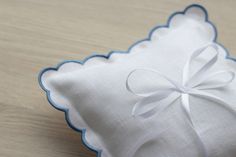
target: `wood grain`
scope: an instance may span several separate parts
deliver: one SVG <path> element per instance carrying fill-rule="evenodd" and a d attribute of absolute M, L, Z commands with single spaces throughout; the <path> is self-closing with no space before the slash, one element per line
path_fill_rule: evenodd
<path fill-rule="evenodd" d="M 70 59 L 76 60 L 77 59 L 82 60 L 84 57 L 93 53 L 107 53 L 112 50 L 125 50 L 134 42 L 147 36 L 149 30 L 156 25 L 165 24 L 168 17 L 173 11 L 183 10 L 188 4 L 197 3 L 204 5 L 208 10 L 210 15 L 210 19 L 216 24 L 219 32 L 218 41 L 227 47 L 231 54 L 236 56 L 236 46 L 235 42 L 236 30 L 236 0 L 210 0 L 204 1 L 182 0 L 122 0 L 100 0 L 94 1 L 82 0 L 0 0 L 0 157 L 95 157 L 95 153 L 90 151 L 81 144 L 81 135 L 68 127 L 64 119 L 64 114 L 51 107 L 47 101 L 44 92 L 39 88 L 37 79 L 39 71 L 44 67 L 53 66 L 62 61 Z"/>

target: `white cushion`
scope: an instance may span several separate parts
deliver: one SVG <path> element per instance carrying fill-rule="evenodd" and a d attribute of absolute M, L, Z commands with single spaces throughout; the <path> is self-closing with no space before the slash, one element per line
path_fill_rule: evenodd
<path fill-rule="evenodd" d="M 236 121 L 235 117 L 236 91 L 236 83 L 235 79 L 223 89 L 208 90 L 209 93 L 213 94 L 222 99 L 230 106 L 225 108 L 221 102 L 217 102 L 196 96 L 190 96 L 190 101 L 191 117 L 194 127 L 190 124 L 182 107 L 180 98 L 164 110 L 156 113 L 149 117 L 132 116 L 132 111 L 135 104 L 141 100 L 141 98 L 128 90 L 126 86 L 126 82 L 130 73 L 136 69 L 153 69 L 172 79 L 177 82 L 181 82 L 182 78 L 181 73 L 186 62 L 195 50 L 210 44 L 216 44 L 219 49 L 219 53 L 217 63 L 208 71 L 211 73 L 223 70 L 230 70 L 236 73 L 236 63 L 234 59 L 230 59 L 227 55 L 226 49 L 216 42 L 216 30 L 212 23 L 208 21 L 208 17 L 206 11 L 203 7 L 196 5 L 191 5 L 182 12 L 172 14 L 166 26 L 156 27 L 152 30 L 148 38 L 140 41 L 131 46 L 126 52 L 114 52 L 106 56 L 100 55 L 91 56 L 82 62 L 76 61 L 70 61 L 64 62 L 55 68 L 48 68 L 42 71 L 40 75 L 40 84 L 45 91 L 51 104 L 58 109 L 66 112 L 66 117 L 68 122 L 71 127 L 78 131 L 82 131 L 83 141 L 90 149 L 96 151 L 98 156 L 105 157 L 198 157 L 205 156 L 204 149 L 209 157 L 235 157 L 236 151 Z M 149 72 L 144 70 L 132 80 L 130 86 L 136 90 L 142 92 L 151 91 L 164 84 L 164 81 Z M 207 55 L 201 58 L 191 65 L 191 72 L 199 68 L 206 59 Z M 209 49 L 209 55 L 212 50 Z M 200 140 L 203 144 L 203 149 Z"/>

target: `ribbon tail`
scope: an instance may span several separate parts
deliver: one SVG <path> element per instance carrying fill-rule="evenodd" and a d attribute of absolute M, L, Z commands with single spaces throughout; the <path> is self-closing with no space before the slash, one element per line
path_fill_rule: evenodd
<path fill-rule="evenodd" d="M 189 94 L 185 94 L 183 93 L 182 92 L 181 97 L 182 106 L 186 115 L 188 119 L 191 124 L 192 126 L 193 124 L 192 119 L 190 113 L 191 115 L 190 111 L 189 98 Z"/>
<path fill-rule="evenodd" d="M 203 157 L 208 157 L 206 149 L 204 144 L 200 135 L 195 128 L 191 117 L 190 107 L 189 100 L 189 94 L 182 93 L 181 96 L 182 108 L 183 106 L 184 112 L 185 114 L 188 119 L 189 123 L 190 123 L 190 127 L 191 127 L 198 140 L 200 148 L 201 148 L 203 155 Z"/>
<path fill-rule="evenodd" d="M 196 90 L 191 92 L 190 93 L 190 94 L 205 98 L 209 100 L 213 101 L 222 105 L 224 106 L 222 107 L 224 107 L 230 111 L 234 111 L 235 114 L 235 109 L 231 107 L 231 105 L 226 102 L 222 99 L 221 98 L 207 92 L 198 90 Z M 204 157 L 208 157 L 206 149 L 202 140 L 201 141 L 201 137 L 194 127 L 194 125 L 191 125 L 191 126 L 193 129 L 195 133 L 199 140 L 199 142 L 201 145 L 204 155 Z"/>
<path fill-rule="evenodd" d="M 202 151 L 202 153 L 203 157 L 208 157 L 207 151 L 204 143 L 202 140 L 201 136 L 200 135 L 197 131 L 195 127 L 194 126 L 193 124 L 192 126 L 192 122 L 189 126 L 191 127 L 194 133 L 195 134 L 199 144 L 199 146 Z"/>

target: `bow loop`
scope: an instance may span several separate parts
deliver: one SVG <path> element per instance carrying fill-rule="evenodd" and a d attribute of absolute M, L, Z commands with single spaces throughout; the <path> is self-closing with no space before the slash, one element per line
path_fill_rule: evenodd
<path fill-rule="evenodd" d="M 183 85 L 193 87 L 191 86 L 195 86 L 198 84 L 202 82 L 202 80 L 207 73 L 209 69 L 213 67 L 213 66 L 216 62 L 218 58 L 218 54 L 219 54 L 217 45 L 213 44 L 210 44 L 202 48 L 196 50 L 190 57 L 187 61 L 184 67 L 183 72 Z M 202 57 L 200 56 L 204 56 L 204 59 L 201 59 L 204 61 L 201 61 L 203 65 L 190 77 L 190 71 L 191 65 L 195 62 L 199 61 L 198 58 Z"/>
<path fill-rule="evenodd" d="M 162 74 L 157 71 L 146 69 L 136 69 L 132 71 L 131 71 L 128 76 L 126 80 L 126 86 L 127 90 L 137 96 L 142 97 L 142 99 L 135 104 L 133 108 L 132 113 L 133 116 L 137 116 L 148 117 L 156 112 L 156 107 L 161 108 L 161 104 L 157 105 L 157 102 L 161 102 L 163 100 L 168 98 L 172 99 L 168 97 L 171 95 L 178 85 L 174 81 L 170 79 L 166 76 Z M 137 86 L 145 88 L 139 84 L 144 81 L 152 81 L 151 85 L 154 86 L 155 91 L 148 91 L 146 92 L 138 89 Z M 153 78 L 158 79 L 158 82 L 163 82 L 158 85 Z M 162 78 L 165 82 L 160 81 Z M 164 83 L 169 83 L 163 86 L 162 84 L 166 84 Z M 136 88 L 132 86 L 134 85 L 132 84 L 136 85 Z M 146 89 L 150 89 L 154 87 L 151 87 L 150 87 Z M 149 77 L 149 79 L 146 78 Z"/>
<path fill-rule="evenodd" d="M 204 78 L 201 83 L 200 83 L 193 87 L 199 90 L 212 89 L 222 88 L 226 86 L 233 81 L 235 77 L 235 73 L 232 71 L 219 71 L 214 73 L 209 75 L 209 76 Z"/>
<path fill-rule="evenodd" d="M 135 95 L 142 97 L 146 97 L 150 96 L 159 92 L 161 93 L 167 89 L 175 89 L 180 88 L 181 85 L 177 83 L 177 82 L 162 74 L 161 72 L 149 69 L 139 68 L 141 69 L 136 69 L 130 72 L 127 77 L 126 82 L 126 89 Z M 144 86 L 143 87 L 143 82 L 146 82 Z"/>

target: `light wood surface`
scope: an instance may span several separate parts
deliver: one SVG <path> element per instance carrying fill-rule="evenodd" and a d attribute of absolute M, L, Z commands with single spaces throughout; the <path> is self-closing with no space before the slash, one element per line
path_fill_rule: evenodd
<path fill-rule="evenodd" d="M 165 24 L 168 17 L 172 12 L 182 10 L 188 5 L 194 3 L 199 3 L 206 7 L 209 13 L 211 21 L 215 23 L 219 31 L 218 41 L 227 47 L 231 54 L 236 56 L 236 45 L 235 41 L 236 33 L 236 0 L 212 0 L 202 1 L 180 0 L 125 0 L 121 1 L 109 0 L 15 0 L 0 0 L 0 157 L 96 157 L 95 153 L 89 151 L 86 147 L 82 145 L 80 134 L 74 131 L 68 127 L 64 119 L 64 114 L 56 110 L 50 106 L 46 99 L 45 94 L 39 87 L 37 78 L 40 70 L 45 67 L 54 66 L 61 61 L 70 59 L 75 60 L 77 59 L 82 60 L 84 57 L 93 53 L 107 53 L 112 50 L 126 50 L 130 45 L 136 41 L 146 37 L 150 29 L 156 25 Z"/>

